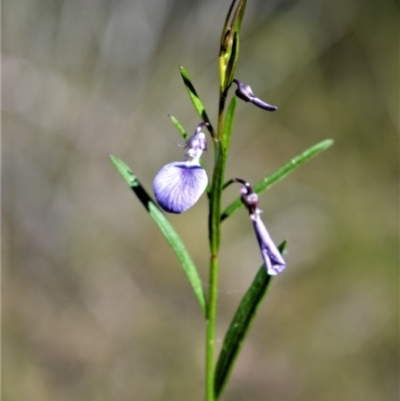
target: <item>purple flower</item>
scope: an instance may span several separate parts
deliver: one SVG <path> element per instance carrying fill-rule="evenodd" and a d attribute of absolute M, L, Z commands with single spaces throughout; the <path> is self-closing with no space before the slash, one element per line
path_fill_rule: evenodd
<path fill-rule="evenodd" d="M 190 137 L 185 144 L 179 145 L 188 149 L 185 155 L 186 157 L 185 161 L 170 163 L 163 167 L 157 174 L 153 183 L 153 188 L 156 199 L 161 208 L 167 212 L 172 213 L 179 214 L 185 211 L 194 205 L 207 187 L 208 180 L 206 172 L 199 164 L 200 158 L 202 153 L 207 147 L 205 136 L 201 129 L 206 123 L 199 124 L 193 136 Z"/>
<path fill-rule="evenodd" d="M 246 84 L 243 83 L 237 79 L 232 80 L 236 83 L 238 87 L 235 93 L 237 97 L 238 97 L 246 102 L 250 102 L 249 101 L 258 107 L 265 110 L 270 111 L 275 111 L 278 109 L 277 107 L 264 102 L 255 96 L 250 86 Z"/>
<path fill-rule="evenodd" d="M 239 180 L 244 185 L 241 189 L 241 200 L 248 210 L 250 215 L 259 245 L 262 257 L 266 268 L 269 275 L 276 275 L 282 272 L 285 268 L 286 264 L 278 249 L 272 240 L 265 226 L 260 217 L 261 210 L 258 207 L 258 195 L 254 193 L 252 188 L 249 183 L 243 180 Z"/>
<path fill-rule="evenodd" d="M 286 264 L 278 249 L 272 240 L 265 226 L 260 217 L 261 210 L 258 207 L 258 195 L 253 190 L 249 183 L 244 180 L 236 178 L 229 181 L 228 185 L 234 182 L 238 182 L 244 185 L 241 189 L 241 199 L 243 203 L 249 211 L 250 219 L 252 220 L 254 229 L 260 249 L 263 260 L 268 274 L 271 275 L 276 275 L 282 272 L 285 268 Z"/>
<path fill-rule="evenodd" d="M 276 275 L 280 273 L 286 268 L 286 264 L 284 260 L 276 246 L 272 240 L 266 228 L 259 215 L 259 211 L 255 216 L 250 215 L 250 217 L 253 221 L 253 224 L 265 266 L 269 275 Z"/>

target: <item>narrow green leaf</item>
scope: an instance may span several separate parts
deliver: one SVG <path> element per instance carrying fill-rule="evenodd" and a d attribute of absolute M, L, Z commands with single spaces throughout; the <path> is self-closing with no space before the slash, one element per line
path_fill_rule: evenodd
<path fill-rule="evenodd" d="M 236 96 L 233 96 L 229 105 L 226 116 L 224 124 L 223 134 L 222 137 L 222 141 L 225 151 L 228 152 L 229 150 L 231 137 L 233 126 L 236 108 L 237 103 L 237 99 Z"/>
<path fill-rule="evenodd" d="M 271 281 L 272 277 L 267 274 L 265 265 L 261 266 L 252 283 L 243 298 L 226 333 L 223 344 L 216 367 L 215 378 L 215 396 L 217 400 L 221 394 L 226 384 L 235 362 L 258 309 Z M 286 240 L 278 248 L 282 254 L 286 246 Z"/>
<path fill-rule="evenodd" d="M 238 18 L 234 19 L 234 32 L 239 32 L 241 28 L 242 21 L 243 19 L 246 6 L 246 0 L 243 0 L 239 3 L 238 8 L 238 12 L 237 17 Z"/>
<path fill-rule="evenodd" d="M 216 160 L 213 172 L 212 184 L 210 194 L 209 235 L 211 245 L 211 249 L 215 252 L 218 250 L 220 238 L 220 224 L 221 202 L 221 197 L 227 156 L 229 149 L 231 136 L 234 120 L 237 101 L 236 102 L 236 97 L 233 97 L 229 105 L 222 133 L 222 140 L 215 143 L 215 150 Z"/>
<path fill-rule="evenodd" d="M 333 140 L 329 139 L 321 142 L 311 147 L 299 155 L 295 157 L 279 169 L 253 186 L 254 192 L 258 194 L 262 192 L 270 187 L 288 175 L 305 162 L 311 159 L 321 152 L 329 148 L 334 142 Z M 236 211 L 243 206 L 240 198 L 238 198 L 230 204 L 224 211 L 221 216 L 221 221 L 223 221 L 232 214 Z"/>
<path fill-rule="evenodd" d="M 223 42 L 222 48 L 225 49 L 224 53 L 230 53 L 230 48 L 232 44 L 232 37 L 235 33 L 239 33 L 245 10 L 246 6 L 246 0 L 240 0 L 235 10 L 230 22 L 224 26 L 223 34 L 221 39 Z M 232 13 L 232 9 L 236 1 L 234 0 L 229 11 L 227 17 L 227 21 L 229 18 Z"/>
<path fill-rule="evenodd" d="M 222 55 L 226 52 L 227 48 L 227 38 L 231 31 L 231 27 L 229 26 L 230 18 L 232 14 L 233 9 L 236 2 L 236 0 L 233 0 L 228 11 L 224 24 L 221 36 L 221 40 L 220 45 L 221 43 L 220 51 L 220 55 Z"/>
<path fill-rule="evenodd" d="M 234 32 L 233 39 L 232 49 L 227 66 L 226 71 L 224 86 L 224 91 L 227 91 L 232 84 L 235 75 L 236 69 L 237 64 L 239 56 L 239 36 L 238 32 Z"/>
<path fill-rule="evenodd" d="M 221 42 L 219 59 L 220 79 L 220 90 L 224 97 L 226 96 L 228 90 L 232 83 L 236 69 L 239 55 L 239 33 L 245 10 L 246 4 L 246 0 L 240 0 L 236 7 L 231 21 L 229 21 L 236 2 L 236 0 L 234 0 L 231 4 L 224 26 L 221 37 Z"/>
<path fill-rule="evenodd" d="M 203 105 L 191 81 L 187 72 L 182 65 L 180 68 L 181 75 L 184 82 L 185 86 L 192 101 L 201 119 L 209 124 L 208 129 L 213 138 L 215 134 L 209 118 Z"/>
<path fill-rule="evenodd" d="M 221 210 L 221 196 L 224 179 L 226 162 L 228 155 L 236 107 L 236 97 L 234 96 L 229 104 L 228 110 L 222 131 L 222 141 L 215 141 L 215 163 L 213 173 L 211 189 L 209 193 L 209 199 L 210 211 L 208 219 L 208 231 L 212 252 L 217 253 L 219 247 L 221 226 L 220 220 Z"/>
<path fill-rule="evenodd" d="M 158 226 L 177 256 L 187 276 L 197 298 L 204 315 L 206 314 L 206 302 L 200 278 L 197 269 L 186 248 L 183 242 L 172 226 L 166 218 L 158 206 L 148 194 L 137 178 L 130 169 L 123 161 L 116 157 L 111 155 L 110 158 L 112 163 L 138 198 Z"/>
<path fill-rule="evenodd" d="M 220 238 L 220 223 L 221 203 L 222 185 L 224 178 L 224 170 L 226 163 L 226 151 L 221 141 L 215 141 L 215 163 L 213 172 L 211 189 L 209 199 L 209 231 L 210 249 L 213 254 L 217 254 L 219 248 Z"/>
<path fill-rule="evenodd" d="M 183 127 L 175 117 L 171 115 L 169 115 L 170 118 L 173 123 L 177 129 L 184 139 L 185 141 L 188 140 L 189 136 L 188 135 Z"/>

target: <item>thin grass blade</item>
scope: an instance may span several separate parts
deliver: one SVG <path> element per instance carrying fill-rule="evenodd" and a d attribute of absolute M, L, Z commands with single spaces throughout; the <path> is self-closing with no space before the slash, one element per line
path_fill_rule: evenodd
<path fill-rule="evenodd" d="M 295 157 L 283 166 L 270 175 L 259 182 L 253 187 L 255 193 L 259 194 L 269 188 L 274 184 L 281 180 L 292 172 L 305 162 L 311 159 L 323 151 L 329 148 L 334 142 L 333 140 L 329 139 L 321 142 L 311 147 L 299 155 Z M 221 216 L 221 221 L 223 221 L 243 206 L 240 198 L 238 198 L 230 204 L 223 212 Z"/>
<path fill-rule="evenodd" d="M 187 276 L 197 298 L 204 315 L 206 314 L 206 302 L 204 292 L 202 287 L 201 280 L 195 265 L 186 248 L 183 242 L 172 226 L 166 218 L 158 206 L 148 194 L 137 178 L 130 169 L 123 161 L 116 157 L 111 155 L 110 158 L 112 163 L 138 198 L 158 226 L 177 256 Z"/>
<path fill-rule="evenodd" d="M 243 298 L 237 310 L 225 336 L 222 348 L 217 363 L 215 375 L 215 396 L 217 400 L 220 397 L 228 380 L 234 364 L 243 344 L 245 338 L 250 328 L 251 324 L 271 282 L 272 277 L 267 274 L 265 266 L 261 266 L 252 283 Z M 286 246 L 286 240 L 278 248 L 282 254 Z"/>

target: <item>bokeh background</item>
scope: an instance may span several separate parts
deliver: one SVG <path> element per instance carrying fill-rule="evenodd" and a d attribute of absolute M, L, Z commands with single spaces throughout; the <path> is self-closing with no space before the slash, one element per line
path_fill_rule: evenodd
<path fill-rule="evenodd" d="M 218 41 L 230 0 L 189 1 L 169 0 L 4 0 L 2 14 L 2 266 L 2 321 L 3 401 L 204 400 L 204 321 L 182 269 L 158 229 L 109 162 L 108 154 L 115 154 L 129 164 L 149 191 L 155 174 L 165 164 L 182 158 L 182 151 L 173 143 L 181 141 L 167 114 L 175 115 L 191 133 L 199 121 L 182 83 L 177 66 L 185 65 L 214 122 L 216 116 L 218 85 Z M 311 145 L 330 137 L 336 144 L 262 195 L 263 218 L 276 242 L 288 239 L 287 270 L 275 279 L 253 325 L 222 400 L 316 401 L 395 400 L 398 396 L 398 282 L 398 178 L 398 1 L 249 0 L 243 25 L 238 78 L 250 84 L 259 97 L 280 107 L 277 113 L 268 113 L 240 101 L 226 174 L 256 182 Z M 218 317 L 218 345 L 238 304 L 262 262 L 246 211 L 241 210 L 223 225 Z M 186 242 L 207 289 L 207 203 L 204 195 L 197 205 L 182 216 L 168 216 Z M 238 187 L 225 191 L 224 206 L 237 196 Z M 212 171 L 212 146 L 205 158 L 206 170 Z"/>

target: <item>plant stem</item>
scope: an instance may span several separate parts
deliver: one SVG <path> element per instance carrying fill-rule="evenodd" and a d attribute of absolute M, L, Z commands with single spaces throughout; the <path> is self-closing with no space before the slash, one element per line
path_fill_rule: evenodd
<path fill-rule="evenodd" d="M 214 367 L 215 341 L 215 328 L 216 318 L 217 296 L 218 268 L 218 259 L 217 255 L 212 255 L 210 262 L 209 291 L 207 322 L 207 340 L 206 353 L 207 357 L 206 366 L 206 401 L 215 401 L 214 376 L 215 372 Z"/>
<path fill-rule="evenodd" d="M 209 232 L 210 252 L 209 291 L 207 309 L 206 351 L 206 401 L 215 401 L 215 382 L 214 378 L 215 374 L 214 358 L 215 354 L 215 333 L 217 302 L 218 272 L 218 256 L 220 241 L 220 223 L 222 186 L 223 184 L 226 155 L 225 149 L 222 145 L 222 139 L 224 124 L 224 113 L 226 97 L 227 93 L 224 93 L 225 67 L 220 57 L 220 77 L 218 121 L 218 130 L 217 135 L 213 137 L 214 141 L 215 162 L 211 187 L 209 201 Z"/>
<path fill-rule="evenodd" d="M 221 153 L 221 142 L 218 140 L 214 141 L 216 156 L 209 202 L 209 230 L 210 252 L 209 289 L 207 309 L 206 352 L 206 401 L 215 401 L 214 378 L 215 370 L 214 365 L 215 343 L 215 329 L 216 319 L 217 297 L 218 275 L 218 256 L 220 237 L 220 224 L 221 202 L 221 191 L 222 185 L 221 168 L 222 164 Z"/>

